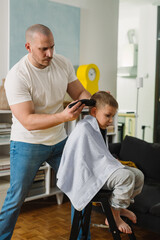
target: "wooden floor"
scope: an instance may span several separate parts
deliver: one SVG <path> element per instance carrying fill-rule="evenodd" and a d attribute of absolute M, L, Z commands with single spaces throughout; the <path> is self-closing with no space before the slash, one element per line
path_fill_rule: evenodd
<path fill-rule="evenodd" d="M 29 202 L 24 203 L 17 223 L 15 229 L 12 240 L 68 240 L 70 232 L 70 205 L 69 200 L 65 198 L 63 205 L 57 205 L 55 197 L 51 197 L 46 199 Z M 112 240 L 111 232 L 110 234 L 107 229 L 92 226 L 92 224 L 104 224 L 104 216 L 96 211 L 92 211 L 91 224 L 91 234 L 92 240 Z M 134 230 L 137 240 L 160 240 L 160 235 L 147 231 L 136 226 L 134 226 Z M 128 239 L 127 235 L 121 234 L 123 240 Z"/>

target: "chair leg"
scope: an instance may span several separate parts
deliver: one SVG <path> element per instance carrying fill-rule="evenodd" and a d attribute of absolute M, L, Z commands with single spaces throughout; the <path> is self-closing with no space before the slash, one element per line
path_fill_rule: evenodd
<path fill-rule="evenodd" d="M 84 211 L 84 220 L 85 221 L 81 222 L 82 233 L 82 237 L 81 239 L 87 240 L 88 238 L 89 229 L 90 225 L 90 220 L 92 208 L 92 203 L 90 202 L 86 207 Z"/>
<path fill-rule="evenodd" d="M 108 199 L 104 198 L 106 199 L 103 199 L 101 200 L 102 206 L 108 221 L 110 230 L 112 234 L 114 240 L 121 240 L 120 233 L 117 227 L 112 213 L 110 203 L 109 205 Z"/>
<path fill-rule="evenodd" d="M 74 215 L 74 216 L 71 229 L 70 238 L 68 239 L 73 240 L 77 240 L 77 239 L 79 232 L 79 228 L 80 220 L 82 217 L 82 212 L 80 211 L 75 210 Z"/>
<path fill-rule="evenodd" d="M 72 223 L 71 232 L 69 240 L 77 240 L 80 230 L 81 229 L 82 229 L 82 233 L 81 240 L 87 240 L 88 236 L 90 220 L 91 213 L 92 207 L 92 203 L 90 202 L 83 211 L 84 212 L 75 210 L 74 215 L 73 221 Z"/>

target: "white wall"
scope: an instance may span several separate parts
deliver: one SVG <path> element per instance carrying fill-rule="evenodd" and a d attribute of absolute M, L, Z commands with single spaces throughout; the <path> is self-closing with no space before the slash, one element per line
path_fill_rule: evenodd
<path fill-rule="evenodd" d="M 58 0 L 52 0 L 57 2 L 71 5 L 76 6 L 81 8 L 81 26 L 80 49 L 80 64 L 88 64 L 92 63 L 97 64 L 100 70 L 100 77 L 99 86 L 100 90 L 109 90 L 115 97 L 116 93 L 116 82 L 117 60 L 117 50 L 118 12 L 118 8 L 119 2 L 116 0 Z M 0 15 L 1 17 L 0 28 L 2 35 L 1 34 L 0 55 L 0 79 L 5 77 L 8 71 L 8 14 L 8 0 L 1 0 L 0 6 Z"/>
<path fill-rule="evenodd" d="M 140 21 L 139 30 L 141 34 L 139 36 L 139 49 L 140 47 L 139 56 L 138 75 L 140 76 L 144 76 L 148 73 L 148 77 L 144 79 L 144 85 L 142 89 L 140 89 L 139 100 L 139 108 L 138 131 L 138 136 L 140 137 L 141 136 L 140 131 L 141 133 L 141 126 L 144 125 L 148 126 L 145 131 L 145 140 L 152 142 L 153 140 L 154 115 L 155 103 L 155 81 L 156 59 L 156 46 L 157 24 L 157 8 L 154 6 L 150 5 L 141 8 L 141 16 Z"/>
<path fill-rule="evenodd" d="M 139 23 L 139 7 L 135 5 L 134 7 L 129 5 L 128 4 L 124 2 L 125 3 L 120 3 L 119 8 L 119 18 L 118 39 L 118 64 L 120 61 L 120 54 L 122 46 L 129 43 L 127 35 L 128 30 L 133 29 L 135 29 L 136 36 L 138 41 Z M 126 78 L 118 77 L 117 80 L 117 98 L 119 105 L 119 109 L 124 111 L 125 110 L 129 110 L 131 111 L 136 109 L 136 83 L 135 78 Z"/>
<path fill-rule="evenodd" d="M 86 3 L 85 8 L 82 8 L 81 13 L 81 32 L 80 37 L 81 35 L 80 46 L 80 64 L 94 63 L 98 66 L 100 70 L 100 74 L 99 89 L 102 90 L 109 90 L 116 97 L 116 83 L 117 61 L 117 49 L 118 27 L 118 16 L 119 6 L 117 0 L 87 0 Z"/>
<path fill-rule="evenodd" d="M 99 90 L 109 90 L 116 97 L 116 83 L 117 61 L 117 50 L 118 28 L 118 21 L 119 1 L 115 0 L 62 0 L 51 0 L 53 1 L 71 5 L 76 6 L 81 8 L 81 20 L 80 43 L 80 65 L 93 63 L 97 65 L 100 69 L 100 73 Z"/>
<path fill-rule="evenodd" d="M 154 113 L 155 75 L 156 48 L 156 39 L 157 17 L 157 8 L 150 3 L 145 4 L 140 6 L 127 4 L 127 2 L 120 3 L 119 26 L 119 33 L 118 50 L 122 45 L 122 44 L 127 42 L 127 38 L 124 37 L 129 29 L 135 29 L 136 31 L 138 42 L 138 77 L 144 77 L 144 87 L 139 89 L 138 119 L 138 130 L 137 137 L 142 138 L 142 131 L 141 126 L 143 125 L 150 126 L 145 129 L 145 140 L 152 142 L 153 140 Z M 120 106 L 120 110 L 136 110 L 136 98 L 137 94 L 136 83 L 136 79 L 118 78 L 117 81 L 117 99 Z M 147 79 L 146 77 L 147 73 L 148 75 Z"/>
<path fill-rule="evenodd" d="M 0 40 L 0 83 L 1 85 L 1 80 L 6 77 L 6 75 L 8 71 L 8 38 L 9 40 L 8 34 L 9 30 L 8 29 L 8 0 L 1 0 L 0 5 L 0 14 L 1 18 L 0 25 L 0 31 L 1 35 Z"/>

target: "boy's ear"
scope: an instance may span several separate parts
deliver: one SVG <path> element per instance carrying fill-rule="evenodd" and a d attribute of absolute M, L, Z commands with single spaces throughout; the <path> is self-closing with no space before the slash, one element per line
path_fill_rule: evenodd
<path fill-rule="evenodd" d="M 94 117 L 96 117 L 96 109 L 97 111 L 96 107 L 92 107 L 90 111 L 90 114 Z"/>

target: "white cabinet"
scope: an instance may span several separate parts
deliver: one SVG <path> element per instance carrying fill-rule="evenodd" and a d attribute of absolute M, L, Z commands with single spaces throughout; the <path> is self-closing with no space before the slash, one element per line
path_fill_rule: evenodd
<path fill-rule="evenodd" d="M 123 123 L 124 127 L 123 132 L 123 139 L 126 135 L 131 136 L 135 136 L 136 119 L 136 114 L 134 113 L 119 113 L 118 116 L 118 121 L 119 123 Z"/>
<path fill-rule="evenodd" d="M 8 187 L 9 189 L 10 173 L 10 158 L 9 154 L 10 142 L 9 143 L 10 135 L 11 116 L 12 117 L 11 111 L 7 110 L 0 110 L 0 210 L 2 206 L 7 192 Z M 53 169 L 46 163 L 44 163 L 44 165 L 40 167 L 40 168 L 36 176 L 28 196 L 25 201 L 28 201 L 40 198 L 47 197 L 52 195 L 56 195 L 58 205 L 59 204 L 61 204 L 63 200 L 63 194 L 58 188 L 56 185 L 56 180 Z"/>
<path fill-rule="evenodd" d="M 54 176 L 54 172 L 52 168 L 51 168 L 49 164 L 45 163 L 44 166 L 41 166 L 35 178 L 31 188 L 29 192 L 28 197 L 24 200 L 27 201 L 34 200 L 40 198 L 48 197 L 54 195 L 56 195 L 58 205 L 59 204 L 61 204 L 63 200 L 63 194 L 60 190 L 56 185 L 56 178 L 52 176 Z M 36 179 L 41 175 L 40 178 Z"/>
<path fill-rule="evenodd" d="M 135 116 L 130 116 L 132 117 L 126 117 L 125 122 L 125 130 L 124 134 L 127 135 L 131 136 L 135 136 Z"/>

